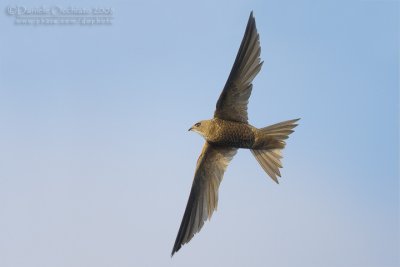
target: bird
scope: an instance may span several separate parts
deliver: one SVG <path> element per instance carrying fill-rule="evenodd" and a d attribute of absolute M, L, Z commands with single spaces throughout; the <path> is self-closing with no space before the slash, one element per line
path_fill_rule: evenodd
<path fill-rule="evenodd" d="M 263 63 L 260 58 L 261 48 L 253 12 L 251 11 L 243 38 L 232 68 L 221 94 L 216 104 L 216 108 L 213 119 L 199 121 L 188 130 L 198 133 L 206 140 L 197 162 L 193 181 L 187 204 L 172 251 L 171 258 L 185 244 L 189 242 L 202 228 L 206 220 L 210 219 L 218 203 L 218 190 L 227 166 L 239 149 L 249 149 L 265 172 L 277 183 L 281 174 L 279 169 L 282 168 L 282 151 L 286 144 L 285 140 L 293 133 L 299 119 L 288 120 L 262 128 L 256 128 L 248 123 L 247 105 L 253 87 L 252 82 L 261 69 Z"/>

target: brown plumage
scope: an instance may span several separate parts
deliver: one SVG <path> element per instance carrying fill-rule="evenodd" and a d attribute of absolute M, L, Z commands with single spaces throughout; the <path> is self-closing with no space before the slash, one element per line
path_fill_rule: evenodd
<path fill-rule="evenodd" d="M 198 160 L 192 187 L 184 214 L 172 252 L 172 255 L 180 249 L 182 245 L 190 241 L 195 234 L 200 231 L 205 221 L 210 218 L 218 203 L 218 189 L 225 170 L 227 166 L 239 148 L 250 149 L 261 166 L 274 181 L 278 183 L 277 177 L 281 176 L 279 168 L 282 168 L 281 157 L 281 151 L 286 145 L 285 140 L 292 133 L 298 119 L 286 121 L 263 128 L 258 129 L 248 123 L 247 105 L 252 89 L 252 81 L 260 70 L 263 62 L 260 62 L 260 44 L 254 18 L 251 12 L 243 39 L 228 79 L 217 103 L 213 119 L 201 121 L 192 126 L 189 130 L 199 133 L 206 141 Z"/>

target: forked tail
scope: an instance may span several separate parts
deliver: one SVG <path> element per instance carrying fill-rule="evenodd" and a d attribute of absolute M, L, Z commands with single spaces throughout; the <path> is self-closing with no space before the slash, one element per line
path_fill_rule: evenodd
<path fill-rule="evenodd" d="M 278 184 L 278 177 L 282 177 L 278 168 L 282 168 L 281 157 L 282 159 L 282 151 L 286 144 L 285 140 L 289 137 L 290 134 L 294 132 L 293 128 L 294 129 L 298 124 L 295 123 L 300 119 L 291 120 L 282 122 L 266 127 L 259 129 L 261 141 L 265 140 L 266 146 L 259 149 L 252 149 L 251 151 L 261 166 L 268 175 Z"/>

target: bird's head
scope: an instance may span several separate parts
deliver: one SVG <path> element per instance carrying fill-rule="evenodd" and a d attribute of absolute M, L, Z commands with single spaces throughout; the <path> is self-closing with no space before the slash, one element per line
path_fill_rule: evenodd
<path fill-rule="evenodd" d="M 207 139 L 208 134 L 210 127 L 210 120 L 203 120 L 198 122 L 191 127 L 190 126 L 189 131 L 197 132 L 198 133 L 202 136 Z"/>

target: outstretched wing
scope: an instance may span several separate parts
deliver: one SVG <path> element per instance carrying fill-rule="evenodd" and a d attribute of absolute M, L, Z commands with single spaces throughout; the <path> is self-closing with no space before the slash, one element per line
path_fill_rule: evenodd
<path fill-rule="evenodd" d="M 260 53 L 261 51 L 258 32 L 256 28 L 255 19 L 252 12 L 251 12 L 243 39 L 230 74 L 223 90 L 217 102 L 214 117 L 226 120 L 241 122 L 247 123 L 248 118 L 247 107 L 248 102 L 252 89 L 252 81 L 261 69 L 263 62 L 260 62 Z"/>
<path fill-rule="evenodd" d="M 211 218 L 213 211 L 217 208 L 218 196 L 218 189 L 225 170 L 230 161 L 237 152 L 237 148 L 230 148 L 216 147 L 206 142 L 201 153 L 198 160 L 194 178 L 189 198 L 172 252 L 171 256 L 180 249 L 182 245 L 189 242 L 196 233 L 199 232 L 206 220 Z"/>

